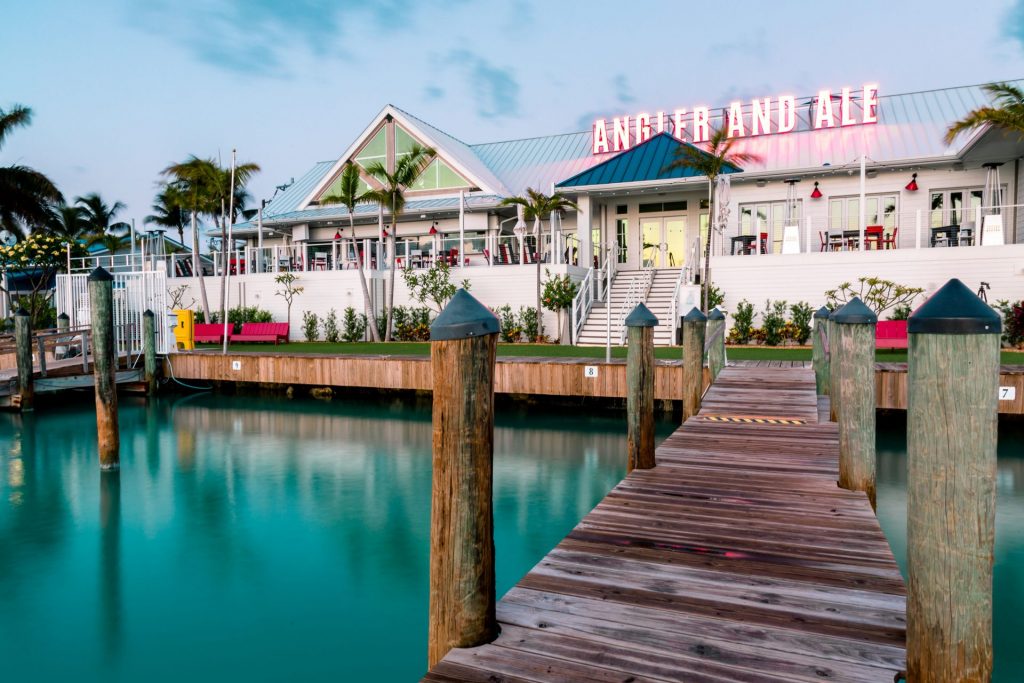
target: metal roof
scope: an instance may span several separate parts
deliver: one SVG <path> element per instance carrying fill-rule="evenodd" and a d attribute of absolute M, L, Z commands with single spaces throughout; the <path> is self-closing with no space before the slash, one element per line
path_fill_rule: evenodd
<path fill-rule="evenodd" d="M 559 183 L 557 187 L 582 187 L 599 185 L 673 179 L 703 176 L 700 172 L 690 167 L 684 166 L 668 169 L 670 165 L 680 158 L 681 151 L 688 148 L 694 150 L 699 154 L 706 156 L 705 152 L 694 146 L 680 141 L 666 131 L 655 135 L 642 143 L 599 164 Z M 733 173 L 743 170 L 731 164 L 727 164 L 722 169 L 722 173 Z"/>
<path fill-rule="evenodd" d="M 949 146 L 942 140 L 948 126 L 975 108 L 992 102 L 980 84 L 911 93 L 879 96 L 878 123 L 811 131 L 808 120 L 812 98 L 798 98 L 798 129 L 792 133 L 759 136 L 738 141 L 734 149 L 756 155 L 763 160 L 745 163 L 745 171 L 781 173 L 842 166 L 854 163 L 865 153 L 871 166 L 961 159 L 984 136 L 985 130 L 959 137 Z M 393 108 L 435 143 L 441 152 L 495 187 L 496 194 L 466 198 L 471 207 L 493 206 L 501 196 L 522 195 L 528 186 L 547 193 L 554 184 L 580 187 L 579 174 L 599 165 L 609 174 L 614 167 L 625 178 L 650 174 L 657 163 L 633 152 L 644 148 L 643 144 L 616 156 L 592 154 L 590 131 L 478 144 L 466 143 L 404 111 Z M 315 207 L 300 212 L 299 207 L 336 164 L 321 161 L 266 207 L 263 221 L 291 222 L 347 216 L 343 207 Z M 457 197 L 408 203 L 408 211 L 457 205 Z M 723 110 L 713 110 L 711 125 L 721 125 Z M 376 211 L 375 207 L 359 207 L 357 214 Z M 1024 85 L 1024 80 L 1014 80 L 1013 84 Z M 608 163 L 625 156 L 618 164 Z M 644 149 L 644 154 L 653 153 L 654 149 Z"/>

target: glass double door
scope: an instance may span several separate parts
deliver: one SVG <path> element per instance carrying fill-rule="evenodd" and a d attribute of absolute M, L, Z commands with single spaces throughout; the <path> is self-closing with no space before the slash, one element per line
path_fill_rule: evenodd
<path fill-rule="evenodd" d="M 665 268 L 678 268 L 685 264 L 687 249 L 687 216 L 672 216 L 670 217 L 641 217 L 640 222 L 642 243 L 641 248 L 642 267 Z"/>

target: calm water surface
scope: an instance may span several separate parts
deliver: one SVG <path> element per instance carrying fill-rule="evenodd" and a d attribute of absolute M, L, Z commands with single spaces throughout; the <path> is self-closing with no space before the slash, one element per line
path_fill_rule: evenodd
<path fill-rule="evenodd" d="M 121 406 L 122 468 L 119 478 L 100 474 L 97 464 L 94 411 L 89 403 L 42 408 L 35 416 L 0 415 L 0 679 L 11 681 L 415 680 L 425 671 L 431 469 L 429 409 L 394 403 L 265 399 L 198 395 L 160 401 L 153 409 L 136 403 Z M 624 474 L 624 419 L 611 417 L 584 419 L 547 409 L 526 413 L 500 410 L 495 431 L 495 523 L 498 593 L 506 591 L 575 525 Z M 671 424 L 660 424 L 661 435 L 671 433 Z"/>
<path fill-rule="evenodd" d="M 1018 683 L 1024 680 L 1024 587 L 1024 423 L 1003 421 L 999 434 L 995 563 L 994 568 L 994 681 L 1001 683 Z M 879 519 L 906 578 L 906 487 L 907 475 L 905 418 L 900 415 L 880 420 L 878 432 L 878 481 L 877 498 Z"/>
<path fill-rule="evenodd" d="M 94 413 L 88 403 L 46 408 L 34 416 L 0 415 L 0 655 L 4 680 L 146 681 L 416 680 L 425 667 L 430 490 L 430 410 L 399 403 L 285 400 L 198 395 L 122 407 L 122 470 L 119 477 L 100 476 L 96 462 Z M 499 595 L 518 581 L 623 475 L 624 420 L 612 416 L 586 419 L 547 409 L 524 412 L 500 410 L 495 433 L 495 523 Z M 995 579 L 996 681 L 1024 681 L 1024 650 L 1019 644 L 1024 625 L 1024 426 L 1001 427 Z M 879 427 L 879 517 L 900 563 L 905 568 L 906 455 L 903 420 L 887 418 Z M 660 435 L 671 433 L 672 424 L 662 422 Z"/>

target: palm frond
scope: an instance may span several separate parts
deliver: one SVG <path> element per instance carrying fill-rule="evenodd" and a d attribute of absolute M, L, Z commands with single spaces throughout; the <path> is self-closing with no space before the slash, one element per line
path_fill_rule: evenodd
<path fill-rule="evenodd" d="M 30 108 L 16 104 L 6 111 L 0 109 L 0 148 L 2 148 L 7 136 L 17 127 L 25 127 L 31 124 L 32 112 Z"/>

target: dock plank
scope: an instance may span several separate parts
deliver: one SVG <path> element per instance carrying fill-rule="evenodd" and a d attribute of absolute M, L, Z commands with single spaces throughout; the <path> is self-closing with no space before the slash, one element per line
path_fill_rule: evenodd
<path fill-rule="evenodd" d="M 729 366 L 708 391 L 700 410 L 657 449 L 657 468 L 632 472 L 497 604 L 501 635 L 490 645 L 454 650 L 423 679 L 429 681 L 821 681 L 890 681 L 905 665 L 905 587 L 893 555 L 864 494 L 838 489 L 838 435 L 835 423 L 822 422 L 812 371 L 795 363 Z"/>

